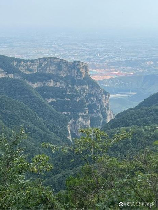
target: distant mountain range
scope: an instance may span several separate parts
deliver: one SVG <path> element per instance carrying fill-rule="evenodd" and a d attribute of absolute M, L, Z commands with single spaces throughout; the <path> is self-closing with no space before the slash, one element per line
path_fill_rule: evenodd
<path fill-rule="evenodd" d="M 128 76 L 113 78 L 106 80 L 99 81 L 100 86 L 108 91 L 111 95 L 110 102 L 111 108 L 114 112 L 116 114 L 126 109 L 131 108 L 135 106 L 143 100 L 148 97 L 152 94 L 158 92 L 158 74 L 153 74 L 151 75 L 142 75 Z"/>

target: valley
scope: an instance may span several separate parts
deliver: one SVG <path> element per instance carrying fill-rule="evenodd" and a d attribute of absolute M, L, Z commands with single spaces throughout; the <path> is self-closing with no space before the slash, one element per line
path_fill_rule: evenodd
<path fill-rule="evenodd" d="M 5 52 L 9 52 L 8 56 L 0 55 L 0 62 L 0 165 L 1 169 L 0 174 L 0 208 L 4 209 L 12 207 L 23 209 L 28 208 L 65 210 L 74 209 L 118 209 L 122 205 L 134 205 L 140 209 L 158 207 L 157 194 L 157 185 L 158 181 L 157 172 L 158 106 L 158 85 L 157 62 L 155 49 L 150 55 L 145 51 L 137 57 L 137 51 L 127 53 L 127 49 L 122 55 L 114 48 L 113 54 L 109 54 L 104 61 L 104 51 L 100 56 L 101 45 L 97 55 L 88 53 L 89 57 L 83 57 L 81 61 L 74 61 L 80 54 L 75 57 L 71 53 L 68 61 L 63 58 L 66 54 L 65 45 L 59 45 L 64 47 L 62 58 L 52 56 L 45 56 L 43 45 L 38 58 L 33 58 L 30 49 L 34 50 L 34 43 L 27 48 L 23 42 L 19 45 L 14 45 L 14 53 L 11 49 L 9 44 L 2 48 Z M 23 51 L 22 43 L 28 51 Z M 15 53 L 20 47 L 19 56 Z M 91 48 L 93 53 L 97 49 Z M 70 51 L 72 46 L 67 46 Z"/>
<path fill-rule="evenodd" d="M 156 81 L 158 68 L 158 61 L 157 57 L 158 53 L 158 42 L 157 38 L 153 36 L 149 37 L 133 36 L 125 37 L 110 35 L 104 33 L 94 34 L 86 33 L 88 34 L 62 33 L 54 33 L 50 31 L 41 32 L 37 40 L 35 31 L 30 31 L 28 39 L 27 33 L 24 34 L 20 33 L 17 40 L 16 33 L 10 37 L 6 37 L 3 33 L 0 33 L 1 40 L 0 43 L 0 54 L 4 54 L 13 57 L 24 59 L 35 59 L 41 57 L 58 57 L 72 62 L 78 60 L 87 63 L 89 70 L 89 74 L 93 79 L 97 81 L 100 86 L 112 95 L 110 98 L 110 104 L 112 111 L 116 114 L 128 108 L 134 107 L 136 105 L 144 99 L 157 91 Z M 128 94 L 128 92 L 138 93 L 134 95 L 123 96 L 124 94 Z M 150 76 L 150 84 L 144 79 Z M 139 91 L 139 81 L 141 86 Z M 156 78 L 153 78 L 155 74 Z"/>

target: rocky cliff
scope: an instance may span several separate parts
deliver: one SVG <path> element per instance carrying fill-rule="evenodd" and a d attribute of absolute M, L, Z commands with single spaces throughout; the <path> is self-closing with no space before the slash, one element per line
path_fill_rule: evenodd
<path fill-rule="evenodd" d="M 99 85 L 93 80 L 91 78 L 88 73 L 88 68 L 86 64 L 78 61 L 72 62 L 68 62 L 64 60 L 56 58 L 43 58 L 32 60 L 27 60 L 12 58 L 4 57 L 4 56 L 0 58 L 0 77 L 17 77 L 27 81 L 27 83 L 37 90 L 44 99 L 57 111 L 67 116 L 69 120 L 67 127 L 69 132 L 69 138 L 78 135 L 78 129 L 85 127 L 101 127 L 103 123 L 105 123 L 112 119 L 112 114 L 109 108 L 109 94 L 105 90 L 101 89 Z"/>

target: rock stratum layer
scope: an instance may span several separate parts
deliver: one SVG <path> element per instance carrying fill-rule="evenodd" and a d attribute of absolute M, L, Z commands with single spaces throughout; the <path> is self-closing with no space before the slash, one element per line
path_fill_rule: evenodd
<path fill-rule="evenodd" d="M 24 80 L 38 92 L 56 111 L 61 113 L 68 117 L 68 124 L 67 126 L 69 134 L 69 139 L 75 136 L 78 136 L 78 131 L 80 128 L 91 127 L 101 127 L 105 123 L 110 121 L 113 117 L 109 107 L 109 93 L 102 89 L 100 87 L 94 80 L 92 80 L 88 73 L 88 66 L 84 63 L 78 61 L 70 62 L 61 59 L 55 58 L 43 58 L 31 60 L 27 60 L 14 58 L 10 58 L 5 56 L 0 56 L 0 77 L 5 77 L 16 78 Z"/>

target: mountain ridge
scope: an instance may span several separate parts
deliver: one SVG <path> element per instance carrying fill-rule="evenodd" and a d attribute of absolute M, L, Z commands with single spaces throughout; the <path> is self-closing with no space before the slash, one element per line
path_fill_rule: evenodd
<path fill-rule="evenodd" d="M 108 122 L 113 116 L 111 111 L 109 107 L 109 94 L 105 90 L 101 89 L 99 85 L 89 76 L 87 64 L 79 61 L 69 62 L 62 59 L 56 58 L 43 58 L 28 60 L 16 58 L 11 58 L 4 56 L 0 56 L 0 77 L 4 77 L 17 78 L 25 81 L 37 91 L 45 101 L 46 101 L 57 111 L 66 116 L 69 120 L 68 126 L 69 138 L 79 135 L 78 130 L 84 127 L 101 127 L 103 123 Z M 9 70 L 12 65 L 14 72 Z"/>

